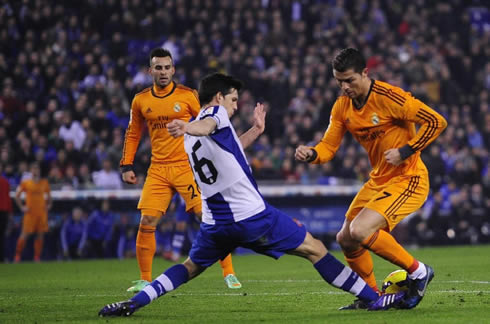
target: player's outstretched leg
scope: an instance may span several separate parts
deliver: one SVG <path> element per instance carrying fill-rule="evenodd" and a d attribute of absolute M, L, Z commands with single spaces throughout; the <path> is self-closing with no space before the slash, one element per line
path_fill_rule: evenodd
<path fill-rule="evenodd" d="M 219 261 L 221 268 L 222 266 L 224 280 L 228 287 L 228 288 L 233 289 L 238 289 L 242 287 L 242 286 L 235 274 L 233 267 L 231 254 L 227 254 L 229 255 L 224 259 Z"/>
<path fill-rule="evenodd" d="M 420 302 L 424 296 L 428 285 L 434 277 L 434 270 L 429 266 L 424 264 L 423 267 L 425 267 L 425 275 L 420 278 L 414 277 L 413 273 L 408 275 L 408 284 L 409 288 L 406 296 L 400 305 L 400 308 L 409 309 L 416 307 Z"/>
<path fill-rule="evenodd" d="M 175 265 L 169 268 L 152 282 L 128 301 L 119 302 L 106 305 L 99 312 L 99 316 L 129 316 L 139 309 L 147 305 L 152 301 L 179 287 L 205 270 L 205 267 L 202 267 L 195 264 L 188 258 L 184 263 Z"/>

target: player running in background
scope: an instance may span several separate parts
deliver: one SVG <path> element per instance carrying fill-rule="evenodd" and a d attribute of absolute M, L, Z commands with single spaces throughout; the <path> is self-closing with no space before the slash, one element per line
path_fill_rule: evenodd
<path fill-rule="evenodd" d="M 133 163 L 144 125 L 146 123 L 151 141 L 152 151 L 151 165 L 148 170 L 138 206 L 141 211 L 141 218 L 136 243 L 136 254 L 141 276 L 128 291 L 133 292 L 138 292 L 152 280 L 152 263 L 156 248 L 155 230 L 159 220 L 166 211 L 175 192 L 179 193 L 185 201 L 187 211 L 191 212 L 200 218 L 201 212 L 201 202 L 199 189 L 196 185 L 183 145 L 183 138 L 174 139 L 168 133 L 166 125 L 175 119 L 187 121 L 198 114 L 200 107 L 196 91 L 176 83 L 172 80 L 175 70 L 170 52 L 161 48 L 156 48 L 150 52 L 150 66 L 149 71 L 153 79 L 153 85 L 136 94 L 132 103 L 129 125 L 126 132 L 122 157 L 120 164 L 123 181 L 130 184 L 136 184 L 137 180 L 133 167 Z M 225 274 L 225 280 L 229 288 L 240 288 L 241 284 L 235 276 L 230 255 L 220 262 Z"/>
<path fill-rule="evenodd" d="M 402 306 L 406 308 L 414 308 L 424 296 L 427 285 L 435 275 L 433 269 L 417 260 L 402 247 L 389 232 L 403 219 L 421 207 L 428 196 L 429 188 L 428 171 L 420 157 L 420 151 L 429 145 L 443 131 L 447 124 L 442 116 L 426 105 L 398 87 L 369 78 L 364 57 L 357 49 L 348 48 L 341 51 L 333 60 L 333 74 L 344 94 L 337 99 L 332 109 L 329 125 L 322 140 L 314 147 L 300 145 L 296 150 L 295 156 L 297 160 L 313 163 L 325 163 L 331 160 L 340 146 L 343 135 L 347 130 L 366 149 L 373 169 L 368 180 L 353 200 L 347 212 L 345 222 L 337 235 L 337 239 L 351 268 L 359 274 L 373 289 L 377 290 L 372 259 L 369 250 L 406 270 L 408 274 L 410 287 L 408 295 Z M 368 307 L 361 299 L 342 309 L 354 309 Z M 415 124 L 420 124 L 420 130 L 416 132 Z"/>
<path fill-rule="evenodd" d="M 202 193 L 203 215 L 199 233 L 192 246 L 189 257 L 184 263 L 172 266 L 136 295 L 128 301 L 115 303 L 107 305 L 100 310 L 99 316 L 129 316 L 135 311 L 192 279 L 237 247 L 242 246 L 277 259 L 286 253 L 303 257 L 309 260 L 325 281 L 357 296 L 369 304 L 371 310 L 386 309 L 398 303 L 404 297 L 404 292 L 380 296 L 358 276 L 329 253 L 322 242 L 312 237 L 303 226 L 267 203 L 259 192 L 243 149 L 252 142 L 238 137 L 229 119 L 237 109 L 238 92 L 241 88 L 241 82 L 230 76 L 217 73 L 206 77 L 201 82 L 199 89 L 199 97 L 203 107 L 194 122 L 188 123 L 179 120 L 175 120 L 167 126 L 171 135 L 177 137 L 185 134 L 185 149 Z M 262 103 L 257 105 L 253 114 L 265 116 Z"/>
<path fill-rule="evenodd" d="M 48 211 L 51 207 L 52 201 L 50 187 L 47 179 L 41 178 L 41 170 L 39 164 L 33 163 L 30 168 L 31 174 L 31 178 L 22 181 L 17 188 L 15 195 L 15 200 L 18 207 L 24 214 L 22 225 L 22 230 L 17 242 L 15 254 L 14 262 L 20 262 L 27 239 L 32 235 L 36 235 L 34 242 L 34 261 L 39 262 L 41 257 L 44 239 L 44 235 L 48 230 Z M 22 193 L 25 193 L 25 204 L 23 204 L 21 197 Z"/>

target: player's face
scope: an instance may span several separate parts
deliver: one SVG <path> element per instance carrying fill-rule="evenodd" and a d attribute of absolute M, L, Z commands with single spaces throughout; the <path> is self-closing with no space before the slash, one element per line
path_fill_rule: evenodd
<path fill-rule="evenodd" d="M 236 89 L 232 89 L 232 91 L 226 95 L 224 96 L 219 96 L 219 104 L 225 107 L 227 111 L 230 118 L 234 114 L 237 109 L 238 96 L 238 92 Z"/>
<path fill-rule="evenodd" d="M 165 87 L 171 83 L 173 76 L 175 72 L 175 68 L 171 58 L 167 56 L 168 57 L 153 57 L 151 60 L 151 65 L 149 71 L 152 76 L 154 84 L 161 88 Z"/>
<path fill-rule="evenodd" d="M 356 99 L 360 97 L 366 96 L 369 89 L 369 79 L 367 75 L 367 69 L 365 69 L 360 73 L 354 72 L 353 68 L 343 72 L 339 72 L 334 69 L 333 72 L 334 77 L 345 95 L 352 99 Z"/>
<path fill-rule="evenodd" d="M 40 168 L 37 166 L 31 166 L 30 170 L 32 175 L 32 176 L 36 178 L 40 176 Z"/>

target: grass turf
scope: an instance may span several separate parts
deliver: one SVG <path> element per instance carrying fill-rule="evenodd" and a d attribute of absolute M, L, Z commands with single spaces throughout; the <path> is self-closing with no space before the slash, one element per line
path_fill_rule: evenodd
<path fill-rule="evenodd" d="M 490 246 L 474 246 L 470 247 L 448 247 L 419 249 L 411 251 L 415 257 L 433 266 L 436 275 L 428 289 L 426 296 L 419 306 L 412 310 L 392 310 L 384 312 L 350 311 L 337 311 L 338 307 L 351 303 L 354 296 L 330 286 L 323 281 L 308 261 L 292 256 L 285 256 L 277 261 L 267 257 L 258 255 L 235 256 L 233 260 L 236 272 L 243 285 L 243 289 L 233 290 L 226 288 L 218 265 L 214 265 L 200 276 L 135 313 L 131 318 L 98 318 L 97 313 L 104 304 L 128 299 L 131 295 L 125 292 L 132 280 L 138 279 L 136 259 L 116 260 L 4 264 L 0 264 L 0 323 L 141 323 L 261 323 L 342 323 L 490 323 Z M 396 267 L 375 256 L 374 260 L 378 283 Z M 159 257 L 155 257 L 153 272 L 155 276 L 171 265 Z M 339 259 L 343 260 L 341 253 L 333 252 Z"/>

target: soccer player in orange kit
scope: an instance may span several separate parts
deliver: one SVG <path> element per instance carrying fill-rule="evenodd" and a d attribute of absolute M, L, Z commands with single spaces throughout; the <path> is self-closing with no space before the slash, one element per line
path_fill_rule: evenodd
<path fill-rule="evenodd" d="M 34 242 L 34 261 L 38 262 L 40 261 L 43 245 L 44 235 L 48 230 L 48 211 L 51 207 L 52 202 L 49 183 L 46 179 L 41 178 L 41 172 L 39 164 L 33 163 L 30 168 L 32 178 L 21 182 L 16 191 L 15 200 L 19 208 L 24 214 L 22 225 L 22 230 L 17 242 L 14 261 L 16 263 L 21 261 L 22 252 L 25 246 L 27 240 L 31 235 L 36 234 Z M 25 204 L 22 203 L 21 194 L 25 192 Z"/>
<path fill-rule="evenodd" d="M 133 169 L 133 162 L 145 122 L 148 129 L 152 147 L 152 158 L 138 206 L 141 211 L 141 219 L 137 236 L 136 249 L 141 280 L 137 280 L 128 290 L 135 293 L 141 290 L 152 281 L 152 261 L 156 249 L 155 230 L 160 218 L 166 211 L 175 192 L 179 193 L 185 201 L 187 211 L 192 212 L 200 218 L 201 212 L 201 200 L 200 191 L 195 182 L 184 148 L 183 137 L 174 138 L 168 133 L 166 125 L 176 119 L 188 121 L 199 113 L 200 105 L 196 91 L 176 83 L 172 80 L 175 70 L 171 54 L 167 49 L 157 48 L 150 52 L 150 66 L 149 71 L 153 79 L 153 85 L 136 94 L 132 103 L 130 120 L 125 137 L 123 153 L 120 163 L 123 181 L 132 184 L 136 183 L 137 179 Z M 236 277 L 233 268 L 230 254 L 225 259 L 220 261 L 225 281 L 229 288 L 240 288 L 241 284 Z M 264 131 L 264 118 L 255 120 L 254 125 L 248 133 L 249 139 L 254 140 Z"/>
<path fill-rule="evenodd" d="M 396 241 L 390 232 L 401 220 L 421 207 L 427 198 L 429 191 L 428 171 L 420 157 L 420 151 L 429 145 L 447 126 L 446 120 L 435 111 L 403 90 L 387 83 L 371 79 L 368 74 L 364 57 L 357 49 L 348 48 L 341 51 L 333 60 L 333 74 L 343 93 L 336 101 L 332 109 L 329 125 L 321 141 L 314 147 L 300 145 L 296 150 L 295 156 L 297 160 L 312 163 L 325 163 L 332 159 L 340 146 L 343 135 L 348 130 L 368 153 L 372 169 L 369 179 L 360 190 L 350 205 L 343 226 L 337 235 L 337 239 L 351 268 L 359 274 L 373 289 L 377 290 L 370 251 L 406 270 L 409 278 L 409 291 L 400 308 L 413 308 L 420 302 L 424 295 L 427 286 L 434 276 L 433 268 L 417 260 Z M 340 309 L 350 309 L 367 308 L 364 302 L 358 299 L 352 304 Z M 416 131 L 415 124 L 420 124 L 420 129 Z"/>

